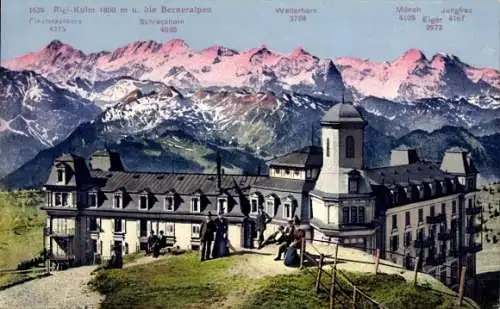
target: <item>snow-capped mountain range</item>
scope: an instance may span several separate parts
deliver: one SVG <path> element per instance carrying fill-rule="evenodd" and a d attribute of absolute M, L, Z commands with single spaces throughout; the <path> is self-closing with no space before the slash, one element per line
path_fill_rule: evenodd
<path fill-rule="evenodd" d="M 477 138 L 468 135 L 457 142 L 481 150 L 481 159 L 490 157 L 491 147 L 481 144 L 496 141 L 500 129 L 493 126 L 500 117 L 500 70 L 473 68 L 455 56 L 439 53 L 428 59 L 420 50 L 412 49 L 390 62 L 378 62 L 354 58 L 320 59 L 299 47 L 287 54 L 274 52 L 264 46 L 240 52 L 223 46 L 214 46 L 198 51 L 192 49 L 183 41 L 179 39 L 161 43 L 151 41 L 135 42 L 114 50 L 87 54 L 59 41 L 53 41 L 42 49 L 4 62 L 0 72 L 0 153 L 6 158 L 0 167 L 0 177 L 27 163 L 9 178 L 8 184 L 39 183 L 30 171 L 35 167 L 41 174 L 61 151 L 69 151 L 85 155 L 106 145 L 112 145 L 128 153 L 125 159 L 132 168 L 156 170 L 167 166 L 163 160 L 174 157 L 185 167 L 200 171 L 213 159 L 209 153 L 216 149 L 234 157 L 237 163 L 231 168 L 248 168 L 263 158 L 294 150 L 311 143 L 311 126 L 319 134 L 319 121 L 326 110 L 341 100 L 352 98 L 368 121 L 367 140 L 368 166 L 386 163 L 389 151 L 400 139 L 412 141 L 429 136 L 448 136 L 463 129 L 449 129 L 436 135 L 429 132 L 450 126 L 485 132 L 494 137 Z M 479 163 L 481 169 L 496 174 L 499 167 L 483 166 Z M 192 158 L 192 154 L 200 152 L 206 155 Z M 145 165 L 152 161 L 159 164 Z"/>
<path fill-rule="evenodd" d="M 346 57 L 331 59 L 320 59 L 299 47 L 286 54 L 273 51 L 264 46 L 253 48 L 240 52 L 233 49 L 217 45 L 200 50 L 194 50 L 184 41 L 179 38 L 162 43 L 151 41 L 140 41 L 131 43 L 111 51 L 101 51 L 87 54 L 69 45 L 56 40 L 39 50 L 16 58 L 5 61 L 2 65 L 12 70 L 32 70 L 44 76 L 53 82 L 66 88 L 66 82 L 80 78 L 93 83 L 119 77 L 126 76 L 141 80 L 159 81 L 181 89 L 216 86 L 249 87 L 258 90 L 273 90 L 282 89 L 309 94 L 323 94 L 334 99 L 340 99 L 343 83 L 359 97 L 372 96 L 393 100 L 410 100 L 433 97 L 451 98 L 458 96 L 500 96 L 500 71 L 487 68 L 475 68 L 463 62 L 456 56 L 438 52 L 429 60 L 419 49 L 411 49 L 392 61 L 378 62 L 365 59 Z"/>

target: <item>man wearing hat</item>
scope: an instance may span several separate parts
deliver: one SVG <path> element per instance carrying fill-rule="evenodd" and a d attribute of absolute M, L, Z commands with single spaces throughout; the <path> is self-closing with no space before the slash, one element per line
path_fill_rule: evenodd
<path fill-rule="evenodd" d="M 211 248 L 212 242 L 214 239 L 214 234 L 216 227 L 214 222 L 211 217 L 212 217 L 209 211 L 204 222 L 202 222 L 200 228 L 201 253 L 201 257 L 200 260 L 203 261 L 206 259 L 210 259 Z"/>
<path fill-rule="evenodd" d="M 258 209 L 258 214 L 257 214 L 255 226 L 258 234 L 258 249 L 261 249 L 263 245 L 264 239 L 264 231 L 266 230 L 267 224 L 268 223 L 272 221 L 272 218 L 263 210 L 263 206 L 261 204 Z"/>

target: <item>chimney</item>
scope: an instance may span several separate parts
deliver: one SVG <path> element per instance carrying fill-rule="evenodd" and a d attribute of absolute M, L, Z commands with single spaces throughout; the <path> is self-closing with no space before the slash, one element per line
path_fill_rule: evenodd
<path fill-rule="evenodd" d="M 407 165 L 410 164 L 416 163 L 420 161 L 416 150 L 405 145 L 401 145 L 391 151 L 391 166 Z"/>
<path fill-rule="evenodd" d="M 217 183 L 219 192 L 222 192 L 222 188 L 221 184 L 222 178 L 221 159 L 219 152 L 218 151 L 216 155 L 217 173 Z"/>

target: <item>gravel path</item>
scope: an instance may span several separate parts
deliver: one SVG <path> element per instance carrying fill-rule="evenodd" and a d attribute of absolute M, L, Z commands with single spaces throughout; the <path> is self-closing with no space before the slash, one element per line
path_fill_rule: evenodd
<path fill-rule="evenodd" d="M 91 291 L 86 284 L 91 278 L 91 272 L 97 267 L 93 266 L 85 266 L 83 267 L 73 268 L 63 271 L 53 272 L 51 276 L 34 280 L 21 284 L 0 292 L 0 308 L 5 309 L 22 309 L 26 308 L 35 309 L 59 309 L 98 308 L 102 298 L 99 293 Z"/>

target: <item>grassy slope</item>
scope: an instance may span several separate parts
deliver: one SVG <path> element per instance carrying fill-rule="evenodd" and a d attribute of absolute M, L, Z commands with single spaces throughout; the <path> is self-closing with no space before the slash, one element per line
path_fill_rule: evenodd
<path fill-rule="evenodd" d="M 38 255 L 43 248 L 43 239 L 42 234 L 45 216 L 37 207 L 41 197 L 33 192 L 10 193 L 2 192 L 0 194 L 0 269 L 15 269 L 18 263 L 25 260 L 29 260 Z M 0 275 L 0 286 L 6 282 L 15 279 L 13 276 Z"/>
<path fill-rule="evenodd" d="M 107 296 L 101 307 L 102 309 L 117 308 L 241 308 L 245 309 L 262 308 L 301 308 L 322 309 L 328 307 L 328 299 L 324 297 L 317 297 L 314 291 L 314 278 L 308 273 L 315 273 L 314 269 L 308 269 L 294 274 L 263 278 L 252 278 L 235 274 L 230 267 L 235 263 L 242 263 L 242 256 L 234 256 L 228 259 L 221 259 L 200 263 L 197 254 L 190 253 L 184 255 L 169 257 L 154 263 L 141 265 L 119 270 L 100 270 L 91 283 L 96 289 Z M 348 273 L 352 281 L 379 301 L 383 302 L 391 309 L 437 308 L 435 309 L 455 308 L 454 298 L 436 294 L 424 288 L 417 289 L 398 275 L 379 275 Z M 329 278 L 324 278 L 324 283 L 328 284 Z M 343 308 L 339 303 L 338 308 Z"/>

